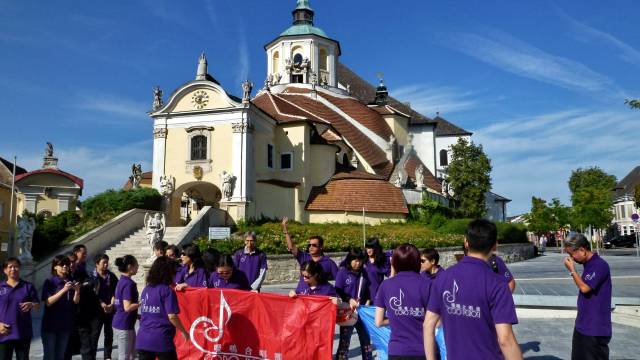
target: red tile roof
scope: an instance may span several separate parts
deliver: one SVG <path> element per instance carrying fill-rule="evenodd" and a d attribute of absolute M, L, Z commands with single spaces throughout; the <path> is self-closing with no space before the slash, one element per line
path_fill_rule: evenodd
<path fill-rule="evenodd" d="M 41 174 L 52 174 L 61 176 L 66 178 L 72 181 L 82 189 L 84 184 L 83 179 L 58 169 L 52 169 L 46 168 L 48 169 L 40 169 L 21 174 L 16 176 L 15 181 L 17 183 L 26 178 L 34 175 Z"/>
<path fill-rule="evenodd" d="M 310 211 L 348 211 L 361 212 L 364 206 L 365 212 L 390 213 L 408 214 L 408 209 L 401 190 L 385 180 L 344 179 L 340 180 L 331 180 L 323 186 L 313 187 L 306 205 L 306 209 Z"/>
<path fill-rule="evenodd" d="M 424 175 L 423 185 L 441 194 L 442 189 L 441 184 L 424 164 L 416 154 L 413 151 L 408 157 L 404 164 L 404 168 L 407 173 L 409 178 L 411 178 L 414 183 L 416 182 L 415 176 L 415 172 L 417 168 L 421 165 L 423 165 L 424 171 L 423 177 Z"/>

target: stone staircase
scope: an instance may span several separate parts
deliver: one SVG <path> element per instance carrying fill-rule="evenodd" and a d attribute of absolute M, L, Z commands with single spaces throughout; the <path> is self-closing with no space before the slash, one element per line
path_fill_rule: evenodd
<path fill-rule="evenodd" d="M 142 227 L 110 248 L 106 252 L 110 260 L 110 270 L 119 276 L 119 273 L 115 264 L 115 259 L 127 255 L 131 255 L 135 256 L 139 263 L 139 268 L 138 273 L 132 278 L 138 285 L 140 291 L 144 286 L 146 276 L 144 266 L 151 254 L 151 250 L 145 235 L 145 228 Z M 183 231 L 184 227 L 166 227 L 165 234 L 163 240 L 173 245 L 179 234 Z"/>

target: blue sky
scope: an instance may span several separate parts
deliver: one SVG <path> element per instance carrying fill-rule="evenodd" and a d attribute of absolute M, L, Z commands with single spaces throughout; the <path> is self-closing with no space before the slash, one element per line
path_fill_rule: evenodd
<path fill-rule="evenodd" d="M 569 201 L 567 182 L 572 168 L 597 165 L 620 178 L 638 164 L 636 152 L 640 125 L 640 112 L 625 108 L 623 99 L 640 96 L 640 32 L 638 26 L 639 1 L 444 1 L 311 0 L 316 13 L 316 24 L 341 43 L 342 62 L 373 83 L 381 71 L 392 94 L 430 117 L 437 112 L 458 125 L 474 132 L 474 141 L 481 143 L 493 161 L 493 190 L 514 200 L 509 207 L 510 215 L 528 211 L 532 195 Z M 207 52 L 209 71 L 230 93 L 241 94 L 240 83 L 245 77 L 260 85 L 265 78 L 266 58 L 262 47 L 290 25 L 295 0 L 259 1 L 200 0 L 186 1 L 151 0 L 95 2 L 0 1 L 0 102 L 2 125 L 0 133 L 0 156 L 7 158 L 17 155 L 21 166 L 39 168 L 46 140 L 55 143 L 61 168 L 85 178 L 85 196 L 122 185 L 128 176 L 132 162 L 142 162 L 145 170 L 151 169 L 152 123 L 145 113 L 152 103 L 152 86 L 160 85 L 168 96 L 176 87 L 194 78 L 199 52 Z"/>

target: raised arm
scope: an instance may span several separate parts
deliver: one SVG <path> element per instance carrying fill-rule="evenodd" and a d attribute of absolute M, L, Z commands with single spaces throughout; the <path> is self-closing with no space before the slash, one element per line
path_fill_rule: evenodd
<path fill-rule="evenodd" d="M 283 217 L 282 222 L 283 231 L 287 243 L 287 247 L 294 257 L 297 257 L 299 249 L 297 247 L 293 242 L 289 233 L 288 228 L 288 217 Z"/>

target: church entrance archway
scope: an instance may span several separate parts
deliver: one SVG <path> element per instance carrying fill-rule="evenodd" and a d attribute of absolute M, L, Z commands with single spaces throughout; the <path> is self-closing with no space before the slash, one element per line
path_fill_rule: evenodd
<path fill-rule="evenodd" d="M 219 208 L 219 204 L 222 197 L 221 190 L 215 185 L 211 183 L 202 181 L 195 181 L 181 185 L 173 192 L 171 202 L 171 208 L 169 216 L 169 221 L 172 226 L 182 226 L 187 224 L 198 215 L 199 211 L 206 206 L 211 206 L 215 208 Z"/>

